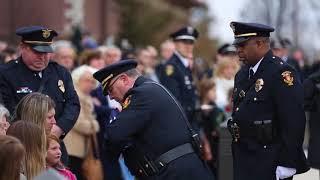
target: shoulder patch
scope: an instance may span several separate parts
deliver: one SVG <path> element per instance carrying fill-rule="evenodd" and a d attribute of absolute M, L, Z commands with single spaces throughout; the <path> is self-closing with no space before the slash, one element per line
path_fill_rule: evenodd
<path fill-rule="evenodd" d="M 122 109 L 126 109 L 129 105 L 131 101 L 131 95 L 129 95 L 121 105 L 122 105 Z"/>
<path fill-rule="evenodd" d="M 292 75 L 291 76 L 291 71 L 285 71 L 281 74 L 283 78 L 283 82 L 287 84 L 288 86 L 292 86 L 293 85 L 293 81 L 294 79 Z"/>
<path fill-rule="evenodd" d="M 174 69 L 173 65 L 167 65 L 165 71 L 166 71 L 166 75 L 169 76 L 170 76 L 174 73 Z"/>

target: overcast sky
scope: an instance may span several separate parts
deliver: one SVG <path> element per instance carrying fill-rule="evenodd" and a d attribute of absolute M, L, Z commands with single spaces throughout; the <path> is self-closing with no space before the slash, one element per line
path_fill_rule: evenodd
<path fill-rule="evenodd" d="M 233 33 L 229 25 L 231 21 L 236 21 L 240 19 L 240 11 L 247 0 L 206 0 L 207 3 L 209 8 L 209 14 L 213 16 L 215 18 L 214 23 L 211 24 L 210 29 L 211 34 L 210 35 L 221 40 L 221 42 L 225 43 L 229 42 L 229 43 L 233 41 Z"/>

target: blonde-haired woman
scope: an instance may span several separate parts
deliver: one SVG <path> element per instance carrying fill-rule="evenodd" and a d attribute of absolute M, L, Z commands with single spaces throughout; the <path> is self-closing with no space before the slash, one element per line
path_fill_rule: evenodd
<path fill-rule="evenodd" d="M 219 108 L 224 109 L 228 103 L 228 92 L 234 85 L 234 78 L 236 73 L 239 69 L 239 65 L 238 62 L 233 60 L 234 59 L 229 57 L 225 57 L 221 59 L 220 59 L 218 63 L 215 68 L 215 72 L 214 81 L 216 85 L 216 94 L 217 96 L 216 103 Z"/>
<path fill-rule="evenodd" d="M 22 164 L 22 173 L 26 176 L 28 180 L 34 179 L 33 178 L 38 175 L 44 170 L 45 170 L 45 162 L 46 164 L 45 158 L 46 150 L 46 148 L 44 153 L 43 151 L 43 142 L 42 138 L 43 132 L 39 126 L 31 122 L 24 121 L 22 120 L 18 120 L 10 126 L 7 132 L 7 134 L 15 137 L 20 140 L 23 145 L 24 145 L 26 152 L 26 154 L 24 160 Z"/>
<path fill-rule="evenodd" d="M 69 166 L 72 172 L 76 175 L 78 180 L 83 179 L 82 172 L 82 163 L 86 155 L 86 151 L 87 149 L 86 145 L 89 137 L 99 131 L 99 125 L 95 117 L 94 112 L 93 100 L 91 96 L 90 97 L 90 92 L 97 87 L 98 83 L 92 76 L 96 70 L 93 68 L 86 65 L 83 65 L 73 70 L 72 75 L 74 86 L 78 94 L 81 107 L 80 113 L 77 121 L 73 128 L 69 132 L 65 138 L 64 141 L 66 145 L 67 151 L 69 155 Z"/>
<path fill-rule="evenodd" d="M 14 180 L 18 180 L 23 178 L 20 178 L 20 170 L 21 164 L 23 161 L 24 156 L 25 158 L 25 149 L 21 142 L 16 138 L 11 136 L 1 135 L 0 136 L 0 170 L 1 168 L 0 175 L 0 179 L 3 180 L 8 180 L 6 179 Z"/>
<path fill-rule="evenodd" d="M 17 105 L 15 110 L 14 119 L 24 120 L 32 122 L 36 124 L 43 130 L 44 130 L 45 134 L 50 134 L 50 132 L 54 124 L 56 124 L 55 115 L 55 104 L 53 100 L 48 96 L 44 94 L 39 93 L 35 92 L 37 93 L 32 93 L 27 95 L 21 99 Z"/>

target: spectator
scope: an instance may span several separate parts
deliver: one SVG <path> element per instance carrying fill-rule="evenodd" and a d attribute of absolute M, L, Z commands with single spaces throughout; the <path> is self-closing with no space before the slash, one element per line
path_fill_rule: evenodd
<path fill-rule="evenodd" d="M 43 144 L 46 145 L 45 138 L 43 135 L 41 128 L 37 125 L 33 123 L 21 120 L 19 120 L 11 125 L 6 133 L 19 139 L 24 146 L 26 151 L 25 160 L 24 158 L 24 163 L 22 163 L 22 173 L 26 176 L 28 180 L 33 178 L 41 173 L 45 168 L 45 166 L 46 146 L 43 146 Z"/>
<path fill-rule="evenodd" d="M 55 136 L 54 135 L 51 135 L 47 136 L 47 149 L 46 164 L 47 168 L 52 168 L 59 172 L 59 174 L 60 174 L 65 177 L 66 180 L 76 180 L 76 178 L 74 174 L 72 172 L 65 168 L 61 161 L 61 154 L 60 143 L 59 139 Z"/>
<path fill-rule="evenodd" d="M 5 135 L 7 130 L 8 129 L 10 125 L 8 121 L 10 117 L 10 114 L 8 110 L 1 104 L 0 105 L 0 135 Z"/>
<path fill-rule="evenodd" d="M 235 75 L 239 68 L 238 63 L 232 59 L 227 57 L 225 57 L 221 59 L 220 60 L 216 67 L 214 80 L 216 84 L 217 96 L 216 102 L 218 107 L 222 109 L 225 109 L 225 107 L 228 103 L 228 90 L 234 86 L 234 79 Z"/>
<path fill-rule="evenodd" d="M 94 134 L 99 131 L 99 125 L 94 115 L 94 111 L 93 100 L 90 95 L 90 93 L 93 89 L 97 87 L 98 83 L 93 77 L 92 75 L 96 70 L 86 65 L 84 65 L 75 69 L 72 73 L 72 77 L 77 94 L 78 92 L 81 108 L 80 113 L 77 121 L 75 125 L 67 135 L 64 140 L 66 145 L 70 160 L 69 166 L 71 170 L 76 176 L 78 180 L 84 179 L 83 178 L 81 169 L 83 161 L 86 155 L 86 147 L 89 136 Z"/>
<path fill-rule="evenodd" d="M 226 118 L 224 112 L 219 108 L 217 106 L 215 102 L 216 98 L 216 90 L 214 80 L 205 78 L 200 81 L 199 85 L 199 89 L 201 105 L 201 127 L 204 131 L 205 135 L 208 140 L 210 146 L 211 154 L 211 160 L 210 158 L 206 159 L 212 171 L 216 174 L 217 166 L 218 149 L 219 137 L 219 126 L 222 122 L 226 120 Z"/>
<path fill-rule="evenodd" d="M 96 69 L 100 69 L 104 67 L 105 67 L 105 62 L 100 51 L 96 50 L 86 50 L 82 52 L 80 56 L 80 64 L 83 65 L 87 65 L 92 67 Z"/>
<path fill-rule="evenodd" d="M 3 180 L 21 180 L 23 179 L 19 176 L 25 177 L 24 176 L 19 174 L 21 170 L 20 168 L 22 163 L 25 156 L 25 149 L 21 142 L 16 138 L 11 136 L 0 135 L 0 170 L 1 168 L 0 175 L 0 179 Z"/>
<path fill-rule="evenodd" d="M 62 41 L 58 41 L 53 44 L 54 50 L 54 57 L 53 59 L 59 64 L 63 66 L 70 71 L 74 68 L 76 61 L 76 53 L 71 43 L 72 42 L 60 40 Z"/>
<path fill-rule="evenodd" d="M 115 62 L 120 60 L 122 55 L 121 50 L 118 48 L 114 46 L 108 47 L 107 47 L 102 46 L 97 49 L 102 53 L 102 55 L 105 61 L 105 65 L 109 65 Z"/>
<path fill-rule="evenodd" d="M 156 67 L 156 73 L 159 78 L 161 80 L 162 72 L 164 72 L 164 66 L 167 61 L 173 54 L 175 50 L 175 46 L 173 42 L 170 40 L 165 40 L 160 46 L 160 53 L 161 57 L 160 62 Z"/>
<path fill-rule="evenodd" d="M 40 93 L 31 93 L 21 99 L 21 101 L 17 104 L 14 117 L 15 120 L 24 120 L 29 121 L 38 125 L 47 135 L 50 134 L 52 127 L 56 124 L 55 115 L 55 104 L 53 100 L 48 96 Z"/>

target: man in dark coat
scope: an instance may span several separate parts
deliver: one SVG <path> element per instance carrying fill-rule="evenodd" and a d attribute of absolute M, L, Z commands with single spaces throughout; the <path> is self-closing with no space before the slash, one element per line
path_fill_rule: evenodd
<path fill-rule="evenodd" d="M 293 175 L 305 172 L 309 169 L 306 163 L 306 159 L 302 147 L 304 137 L 305 121 L 305 116 L 303 108 L 303 88 L 297 77 L 296 71 L 285 62 L 271 53 L 269 36 L 274 30 L 273 28 L 265 25 L 254 23 L 231 22 L 230 26 L 233 30 L 235 39 L 233 43 L 236 47 L 240 60 L 245 64 L 236 75 L 233 97 L 234 104 L 232 118 L 228 123 L 228 127 L 233 137 L 232 150 L 233 154 L 234 174 L 234 180 L 261 180 L 292 179 Z"/>
<path fill-rule="evenodd" d="M 310 134 L 308 150 L 308 163 L 309 161 L 311 167 L 313 168 L 320 169 L 320 131 L 319 132 L 320 124 L 319 118 L 320 116 L 320 71 L 319 71 L 310 75 L 304 82 L 304 96 L 305 102 L 304 106 L 306 111 L 309 112 L 309 128 Z"/>
<path fill-rule="evenodd" d="M 109 155 L 114 157 L 113 159 L 117 162 L 119 153 L 123 153 L 125 161 L 129 169 L 134 175 L 140 179 L 163 179 L 167 180 L 186 179 L 190 180 L 195 179 L 208 180 L 213 178 L 206 166 L 201 160 L 191 144 L 191 134 L 190 126 L 184 116 L 182 109 L 170 93 L 165 88 L 158 84 L 141 76 L 135 68 L 137 64 L 134 60 L 122 60 L 103 69 L 95 73 L 94 77 L 101 82 L 104 90 L 104 95 L 109 94 L 110 98 L 114 99 L 122 104 L 123 109 L 111 123 L 106 126 L 106 138 L 110 150 Z"/>
<path fill-rule="evenodd" d="M 46 94 L 52 98 L 56 105 L 55 109 L 56 113 L 55 118 L 57 120 L 57 124 L 53 126 L 51 133 L 62 138 L 67 134 L 74 125 L 79 115 L 80 107 L 78 97 L 74 88 L 70 73 L 64 68 L 56 63 L 49 60 L 50 55 L 53 51 L 51 46 L 53 38 L 58 35 L 54 30 L 39 26 L 31 26 L 17 29 L 16 34 L 22 38 L 20 45 L 21 55 L 18 59 L 10 61 L 9 63 L 1 66 L 0 69 L 0 92 L 4 104 L 9 111 L 13 113 L 15 107 L 20 100 L 26 95 L 33 92 L 38 92 Z M 63 154 L 62 159 L 65 164 L 67 161 L 67 153 L 63 144 L 62 148 Z"/>
<path fill-rule="evenodd" d="M 197 106 L 199 100 L 196 91 L 191 69 L 193 65 L 193 54 L 194 44 L 197 38 L 199 33 L 195 28 L 189 26 L 180 29 L 169 36 L 174 40 L 176 50 L 172 56 L 165 65 L 164 72 L 161 77 L 160 81 L 176 98 L 181 104 L 187 115 L 188 119 L 195 128 L 198 128 L 198 124 L 195 114 Z"/>

